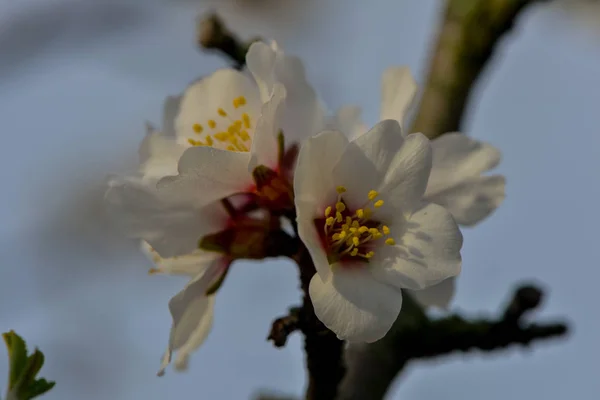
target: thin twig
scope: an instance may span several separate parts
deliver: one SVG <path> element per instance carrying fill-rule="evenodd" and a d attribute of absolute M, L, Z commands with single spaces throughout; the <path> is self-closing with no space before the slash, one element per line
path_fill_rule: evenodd
<path fill-rule="evenodd" d="M 200 18 L 198 23 L 197 40 L 200 47 L 206 50 L 212 50 L 217 51 L 223 54 L 233 62 L 233 66 L 237 69 L 242 69 L 245 64 L 245 56 L 251 44 L 258 39 L 256 38 L 247 42 L 243 42 L 233 33 L 228 29 L 218 15 L 211 13 Z"/>
<path fill-rule="evenodd" d="M 557 322 L 544 324 L 526 323 L 522 321 L 525 314 L 539 305 L 542 297 L 541 290 L 532 286 L 523 286 L 516 291 L 506 309 L 495 319 L 480 319 L 470 320 L 458 315 L 452 315 L 443 319 L 433 320 L 418 312 L 416 318 L 411 314 L 418 305 L 407 294 L 400 318 L 402 325 L 392 332 L 393 341 L 385 342 L 386 346 L 363 345 L 351 347 L 348 352 L 349 370 L 341 386 L 338 400 L 381 399 L 386 393 L 390 383 L 399 371 L 403 370 L 409 361 L 443 356 L 458 351 L 465 352 L 474 350 L 497 351 L 512 345 L 521 345 L 526 346 L 535 341 L 560 337 L 565 335 L 568 329 L 565 323 Z"/>

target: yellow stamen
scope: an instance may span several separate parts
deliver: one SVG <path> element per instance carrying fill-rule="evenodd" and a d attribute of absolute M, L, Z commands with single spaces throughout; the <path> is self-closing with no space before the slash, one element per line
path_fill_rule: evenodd
<path fill-rule="evenodd" d="M 247 113 L 243 113 L 242 116 L 242 120 L 246 129 L 249 129 L 251 126 L 250 122 L 250 118 L 248 114 Z"/>
<path fill-rule="evenodd" d="M 386 235 L 390 234 L 390 230 L 389 227 L 384 225 L 382 228 L 383 233 Z"/>
<path fill-rule="evenodd" d="M 350 216 L 346 216 L 346 217 L 345 221 L 346 225 L 350 226 L 352 223 L 352 218 Z"/>
<path fill-rule="evenodd" d="M 342 222 L 343 218 L 342 219 L 342 215 L 339 211 L 337 212 L 336 213 L 336 218 L 337 222 Z"/>
<path fill-rule="evenodd" d="M 395 240 L 393 238 L 390 238 L 386 239 L 385 243 L 388 245 L 393 245 L 395 244 Z"/>
<path fill-rule="evenodd" d="M 358 236 L 357 238 L 356 236 L 352 238 L 352 243 L 355 245 L 353 246 L 358 246 L 360 242 Z"/>
<path fill-rule="evenodd" d="M 343 231 L 339 233 L 339 239 L 344 239 L 347 235 L 346 231 Z"/>
<path fill-rule="evenodd" d="M 361 226 L 358 230 L 359 233 L 362 234 L 368 231 L 369 229 L 369 228 L 365 226 Z"/>
<path fill-rule="evenodd" d="M 345 187 L 343 186 L 338 186 L 336 189 L 337 193 L 340 194 L 345 193 L 347 191 Z"/>
<path fill-rule="evenodd" d="M 193 126 L 193 130 L 197 133 L 199 134 L 200 133 L 203 131 L 203 126 L 201 124 L 195 123 Z"/>
<path fill-rule="evenodd" d="M 352 222 L 351 226 L 354 228 L 358 228 L 360 226 L 359 222 L 355 220 L 355 221 Z"/>
<path fill-rule="evenodd" d="M 229 137 L 229 134 L 226 132 L 220 132 L 213 135 L 215 139 L 220 140 L 218 141 L 224 142 L 228 141 Z"/>
<path fill-rule="evenodd" d="M 239 132 L 240 138 L 245 141 L 250 140 L 250 137 L 247 131 L 245 130 L 243 130 Z"/>
<path fill-rule="evenodd" d="M 356 212 L 356 216 L 359 218 L 363 218 L 364 214 L 364 210 L 362 209 L 358 209 Z"/>
<path fill-rule="evenodd" d="M 358 248 L 354 248 L 350 253 L 351 256 L 356 256 L 358 253 Z"/>
<path fill-rule="evenodd" d="M 325 209 L 325 217 L 329 217 L 330 213 L 331 215 L 332 208 L 333 207 L 329 206 Z"/>
<path fill-rule="evenodd" d="M 227 114 L 223 108 L 218 108 L 218 110 L 217 111 L 220 116 L 225 117 L 227 116 Z"/>
<path fill-rule="evenodd" d="M 211 119 L 212 120 L 208 120 L 207 123 L 211 129 L 214 129 L 216 127 L 216 123 L 215 121 Z"/>
<path fill-rule="evenodd" d="M 236 149 L 233 145 L 229 145 L 227 148 L 227 150 L 232 151 L 236 151 Z"/>
<path fill-rule="evenodd" d="M 326 225 L 329 226 L 333 226 L 334 222 L 334 218 L 332 217 L 328 217 L 326 220 Z"/>
<path fill-rule="evenodd" d="M 370 190 L 372 191 L 369 191 L 368 196 L 369 200 L 373 200 L 374 199 L 378 196 L 378 192 L 374 190 Z"/>
<path fill-rule="evenodd" d="M 335 206 L 337 211 L 339 212 L 343 212 L 346 208 L 346 206 L 341 202 L 337 202 Z"/>
<path fill-rule="evenodd" d="M 367 258 L 372 258 L 374 255 L 375 254 L 374 251 L 369 251 L 371 252 L 366 253 L 364 257 Z"/>
<path fill-rule="evenodd" d="M 384 203 L 384 201 L 382 200 L 378 200 L 378 201 L 374 203 L 374 207 L 377 208 L 381 207 Z"/>
<path fill-rule="evenodd" d="M 213 139 L 211 138 L 213 137 L 207 136 L 206 138 L 206 142 L 208 146 L 212 146 L 214 143 Z"/>

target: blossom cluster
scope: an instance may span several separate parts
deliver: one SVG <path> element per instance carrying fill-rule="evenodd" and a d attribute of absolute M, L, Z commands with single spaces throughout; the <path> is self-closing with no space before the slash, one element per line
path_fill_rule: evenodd
<path fill-rule="evenodd" d="M 301 60 L 285 53 L 274 43 L 255 42 L 247 53 L 245 70 L 221 69 L 191 84 L 180 96 L 166 98 L 162 128 L 149 125 L 141 146 L 139 169 L 130 174 L 110 178 L 105 198 L 112 215 L 131 237 L 141 239 L 142 247 L 156 265 L 149 272 L 189 275 L 187 286 L 168 302 L 173 321 L 169 342 L 158 374 L 163 374 L 176 351 L 175 369 L 185 369 L 190 354 L 204 342 L 212 325 L 215 296 L 235 259 L 259 259 L 286 254 L 277 238 L 284 234 L 282 220 L 289 219 L 304 251 L 309 253 L 316 270 L 308 291 L 317 317 L 342 340 L 354 342 L 374 342 L 386 335 L 402 307 L 402 289 L 409 289 L 424 306 L 447 307 L 453 293 L 454 279 L 461 270 L 462 235 L 457 224 L 472 226 L 493 212 L 504 199 L 504 177 L 484 174 L 500 162 L 499 150 L 459 133 L 449 133 L 431 141 L 420 133 L 407 133 L 404 128 L 405 118 L 418 89 L 407 67 L 391 67 L 383 73 L 380 120 L 370 130 L 361 121 L 359 108 L 351 106 L 329 113 L 307 80 Z"/>

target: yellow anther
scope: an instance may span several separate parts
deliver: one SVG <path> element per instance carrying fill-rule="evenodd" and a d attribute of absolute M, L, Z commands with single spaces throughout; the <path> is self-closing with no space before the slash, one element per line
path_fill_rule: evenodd
<path fill-rule="evenodd" d="M 206 142 L 208 146 L 212 146 L 214 143 L 213 139 L 211 138 L 213 137 L 207 136 L 206 138 Z"/>
<path fill-rule="evenodd" d="M 382 237 L 383 235 L 382 233 L 378 232 L 373 234 L 373 239 L 378 239 Z"/>
<path fill-rule="evenodd" d="M 358 230 L 359 233 L 362 234 L 368 231 L 369 229 L 369 228 L 365 226 L 361 226 Z"/>
<path fill-rule="evenodd" d="M 343 212 L 346 208 L 346 206 L 341 202 L 337 202 L 335 206 L 337 211 L 339 212 Z"/>
<path fill-rule="evenodd" d="M 212 120 L 208 120 L 207 123 L 211 129 L 214 129 L 216 127 L 216 123 L 215 121 L 211 119 Z"/>
<path fill-rule="evenodd" d="M 381 207 L 384 203 L 384 201 L 382 200 L 378 200 L 378 201 L 374 203 L 374 207 L 377 208 Z"/>
<path fill-rule="evenodd" d="M 213 135 L 215 139 L 220 140 L 218 141 L 224 142 L 229 140 L 229 134 L 226 132 L 220 132 Z"/>
<path fill-rule="evenodd" d="M 370 190 L 372 191 L 369 191 L 368 196 L 369 200 L 373 200 L 374 199 L 378 196 L 378 192 L 374 190 Z"/>
<path fill-rule="evenodd" d="M 390 238 L 386 239 L 385 243 L 388 245 L 393 245 L 395 244 L 395 240 L 393 238 Z"/>
<path fill-rule="evenodd" d="M 356 216 L 359 218 L 363 218 L 364 214 L 364 210 L 362 209 L 358 209 L 356 212 Z"/>
<path fill-rule="evenodd" d="M 240 96 L 239 98 L 238 96 L 238 102 L 240 106 L 242 106 L 246 104 L 246 98 L 244 96 Z"/>
<path fill-rule="evenodd" d="M 240 138 L 245 141 L 251 140 L 250 139 L 250 137 L 247 131 L 245 130 L 243 130 L 239 132 Z"/>
<path fill-rule="evenodd" d="M 335 241 L 339 240 L 340 238 L 340 234 L 338 233 L 336 233 L 332 235 L 332 240 Z"/>
<path fill-rule="evenodd" d="M 338 194 L 341 194 L 346 192 L 347 191 L 345 187 L 343 186 L 337 186 L 336 190 Z"/>
<path fill-rule="evenodd" d="M 346 225 L 350 226 L 352 223 L 352 218 L 350 216 L 346 216 L 346 217 L 345 221 Z"/>
<path fill-rule="evenodd" d="M 217 111 L 220 116 L 225 117 L 227 116 L 227 114 L 223 108 L 218 108 L 218 110 Z"/>
<path fill-rule="evenodd" d="M 366 208 L 365 207 L 364 212 L 363 218 L 365 219 L 369 219 L 371 217 L 372 213 L 372 211 L 368 208 Z"/>
<path fill-rule="evenodd" d="M 339 239 L 344 239 L 347 235 L 346 231 L 341 231 L 339 234 Z"/>
<path fill-rule="evenodd" d="M 325 214 L 324 212 L 325 217 L 329 217 L 330 213 L 331 215 L 332 208 L 333 207 L 329 206 L 325 209 Z"/>
<path fill-rule="evenodd" d="M 389 227 L 384 225 L 382 228 L 383 233 L 386 235 L 390 234 L 390 230 Z"/>
<path fill-rule="evenodd" d="M 201 142 L 203 141 L 197 141 L 193 139 L 189 138 L 187 142 L 193 146 L 202 146 L 205 144 Z"/>
<path fill-rule="evenodd" d="M 334 218 L 332 217 L 328 217 L 326 220 L 326 225 L 329 226 L 333 226 L 334 222 Z"/>
<path fill-rule="evenodd" d="M 232 151 L 236 151 L 236 149 L 233 145 L 229 145 L 227 148 L 227 150 Z"/>
<path fill-rule="evenodd" d="M 354 246 L 358 246 L 360 242 L 358 237 L 354 236 L 352 239 L 352 241 L 354 245 Z"/>
<path fill-rule="evenodd" d="M 251 127 L 250 121 L 250 117 L 247 113 L 243 113 L 242 116 L 242 120 L 245 128 L 248 129 Z"/>
<path fill-rule="evenodd" d="M 349 230 L 350 226 L 347 224 L 343 224 L 341 228 L 341 229 L 346 231 Z"/>
<path fill-rule="evenodd" d="M 371 251 L 365 254 L 365 258 L 372 258 L 374 255 L 375 254 L 374 251 Z"/>
<path fill-rule="evenodd" d="M 355 221 L 352 222 L 351 226 L 354 228 L 358 228 L 360 226 L 359 222 L 355 220 Z"/>
<path fill-rule="evenodd" d="M 369 233 L 373 235 L 378 234 L 379 232 L 377 228 L 369 228 Z"/>
<path fill-rule="evenodd" d="M 349 232 L 354 233 L 357 231 L 357 228 L 351 227 L 347 230 L 349 230 Z"/>
<path fill-rule="evenodd" d="M 343 218 L 341 213 L 339 211 L 337 212 L 336 213 L 336 218 L 337 222 L 342 222 Z"/>
<path fill-rule="evenodd" d="M 203 126 L 200 124 L 196 123 L 192 126 L 194 131 L 199 134 L 200 133 L 203 131 Z"/>
<path fill-rule="evenodd" d="M 240 131 L 234 126 L 236 125 L 230 125 L 227 130 L 227 131 L 230 135 L 234 135 L 238 133 Z"/>
<path fill-rule="evenodd" d="M 356 256 L 358 253 L 358 248 L 354 248 L 350 253 L 351 256 Z"/>
<path fill-rule="evenodd" d="M 345 243 L 346 243 L 347 246 L 351 246 L 353 245 L 353 241 L 352 238 L 348 238 Z"/>

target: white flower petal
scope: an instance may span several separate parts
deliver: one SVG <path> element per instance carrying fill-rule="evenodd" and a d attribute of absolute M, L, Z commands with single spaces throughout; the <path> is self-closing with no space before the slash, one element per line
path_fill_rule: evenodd
<path fill-rule="evenodd" d="M 382 338 L 389 330 L 399 314 L 402 303 L 402 296 L 401 291 L 375 280 L 365 269 L 355 268 L 346 269 L 340 266 L 326 280 L 322 280 L 319 274 L 315 274 L 310 283 L 309 292 L 318 318 L 341 339 L 356 342 L 373 342 Z"/>
<path fill-rule="evenodd" d="M 258 119 L 254 137 L 252 143 L 250 162 L 248 168 L 250 174 L 257 165 L 264 165 L 275 170 L 278 166 L 279 151 L 277 138 L 280 131 L 281 120 L 285 109 L 284 102 L 286 98 L 286 91 L 284 86 L 280 84 L 276 84 L 273 88 L 272 94 L 268 101 L 263 104 L 260 117 Z"/>
<path fill-rule="evenodd" d="M 223 225 L 226 217 L 224 211 L 220 213 L 206 213 L 199 209 L 185 204 L 172 202 L 163 198 L 153 185 L 149 185 L 132 178 L 119 178 L 109 182 L 105 198 L 110 214 L 129 236 L 144 239 L 163 257 L 170 257 L 189 253 L 196 249 L 198 240 L 207 233 L 220 229 Z"/>
<path fill-rule="evenodd" d="M 499 150 L 488 144 L 476 140 L 459 133 L 447 133 L 437 138 L 431 142 L 432 152 L 432 169 L 427 188 L 426 196 L 433 196 L 456 185 L 460 184 L 464 181 L 477 176 L 497 166 L 501 159 L 501 155 Z"/>
<path fill-rule="evenodd" d="M 405 213 L 409 213 L 419 206 L 426 188 L 429 175 L 431 168 L 431 147 L 428 139 L 423 135 L 419 133 L 415 133 L 407 136 L 399 150 L 390 161 L 388 167 L 384 180 L 380 189 L 381 192 L 386 194 L 395 207 L 400 209 Z"/>
<path fill-rule="evenodd" d="M 316 134 L 325 128 L 324 108 L 319 101 L 315 91 L 308 82 L 303 64 L 298 57 L 287 55 L 276 45 L 269 46 L 260 42 L 256 42 L 251 45 L 246 58 L 248 68 L 253 75 L 260 89 L 263 103 L 269 99 L 276 83 L 282 83 L 287 92 L 286 106 L 283 119 L 280 126 L 284 132 L 287 144 L 300 143 L 306 138 Z"/>
<path fill-rule="evenodd" d="M 342 131 L 350 140 L 354 140 L 369 130 L 362 122 L 361 117 L 361 109 L 357 106 L 344 106 L 338 110 L 335 116 L 327 122 L 330 129 Z"/>
<path fill-rule="evenodd" d="M 204 274 L 209 267 L 217 260 L 223 257 L 222 254 L 196 249 L 191 253 L 175 257 L 162 258 L 146 241 L 141 241 L 141 249 L 156 266 L 156 269 L 152 270 L 153 273 L 157 273 L 173 275 L 182 275 L 192 277 L 197 277 Z M 215 279 L 213 277 L 209 279 Z"/>
<path fill-rule="evenodd" d="M 427 200 L 445 207 L 453 216 L 457 223 L 466 226 L 473 226 L 488 216 L 501 204 L 505 197 L 505 176 L 495 175 L 493 176 L 482 176 L 469 178 L 458 184 L 432 196 L 428 196 Z"/>
<path fill-rule="evenodd" d="M 356 138 L 352 143 L 356 144 L 373 164 L 379 173 L 383 176 L 388 172 L 391 164 L 398 155 L 405 141 L 402 136 L 400 125 L 396 120 L 382 120 L 366 133 Z"/>
<path fill-rule="evenodd" d="M 298 229 L 300 237 L 309 250 L 318 272 L 325 276 L 329 275 L 329 265 L 313 219 L 323 217 L 325 208 L 335 201 L 337 195 L 335 191 L 336 185 L 332 180 L 330 172 L 348 143 L 347 139 L 341 132 L 333 131 L 327 131 L 307 140 L 303 145 L 299 153 L 294 180 L 295 201 L 297 214 Z"/>
<path fill-rule="evenodd" d="M 260 92 L 260 96 L 263 103 L 267 101 L 271 96 L 273 86 L 276 81 L 275 72 L 275 65 L 277 57 L 277 51 L 263 42 L 258 41 L 251 44 L 246 55 L 246 66 L 254 78 L 258 86 Z"/>
<path fill-rule="evenodd" d="M 410 291 L 410 295 L 414 297 L 423 307 L 436 307 L 447 310 L 454 296 L 455 290 L 455 278 L 448 278 L 440 283 L 422 290 Z"/>
<path fill-rule="evenodd" d="M 206 133 L 216 133 L 220 131 L 226 131 L 228 127 L 233 121 L 241 119 L 242 114 L 246 113 L 254 120 L 259 116 L 261 103 L 258 90 L 252 79 L 239 71 L 231 69 L 222 69 L 192 84 L 185 92 L 181 101 L 179 112 L 175 120 L 175 126 L 177 134 L 183 144 L 187 144 L 187 139 L 201 140 Z M 234 107 L 233 101 L 243 95 L 246 100 L 246 104 L 238 108 Z M 195 132 L 193 128 L 195 124 L 203 125 L 203 133 L 199 134 Z M 214 120 L 217 125 L 214 129 L 207 125 L 209 120 Z M 218 113 L 220 107 L 228 114 L 224 116 Z M 225 146 L 221 142 L 216 141 L 215 146 Z"/>
<path fill-rule="evenodd" d="M 337 131 L 325 131 L 307 140 L 302 146 L 299 152 L 294 180 L 294 184 L 295 196 L 297 200 L 310 203 L 318 207 L 323 207 L 323 211 L 336 196 L 335 189 L 337 185 L 332 179 L 331 172 L 332 171 L 348 145 L 348 141 L 342 133 Z"/>
<path fill-rule="evenodd" d="M 188 202 L 198 207 L 206 205 L 231 195 L 249 190 L 254 184 L 252 177 L 248 171 L 248 165 L 250 158 L 250 152 L 236 152 L 217 149 L 210 147 L 193 147 L 186 150 L 180 158 L 178 166 L 179 175 L 166 177 L 158 182 L 157 187 L 163 196 L 183 202 Z"/>
<path fill-rule="evenodd" d="M 178 162 L 186 147 L 181 145 L 172 137 L 168 137 L 159 132 L 151 131 L 146 136 L 142 142 L 139 152 L 141 161 L 140 166 L 140 172 L 144 179 L 151 181 L 159 179 L 163 177 L 176 174 Z"/>
<path fill-rule="evenodd" d="M 371 270 L 376 279 L 399 288 L 418 290 L 434 285 L 448 278 L 459 274 L 461 267 L 461 259 L 460 250 L 462 246 L 462 235 L 457 225 L 448 211 L 439 205 L 430 203 L 423 206 L 412 214 L 407 221 L 401 219 L 398 224 L 406 226 L 398 226 L 405 231 L 401 237 L 395 237 L 396 224 L 390 224 L 391 236 L 397 241 L 394 246 L 385 245 L 375 251 L 375 255 L 372 261 L 374 266 Z"/>
<path fill-rule="evenodd" d="M 386 70 L 383 75 L 381 84 L 382 88 L 381 109 L 380 120 L 391 119 L 396 119 L 404 128 L 405 117 L 414 98 L 417 91 L 417 84 L 412 76 L 408 67 L 391 67 Z"/>

